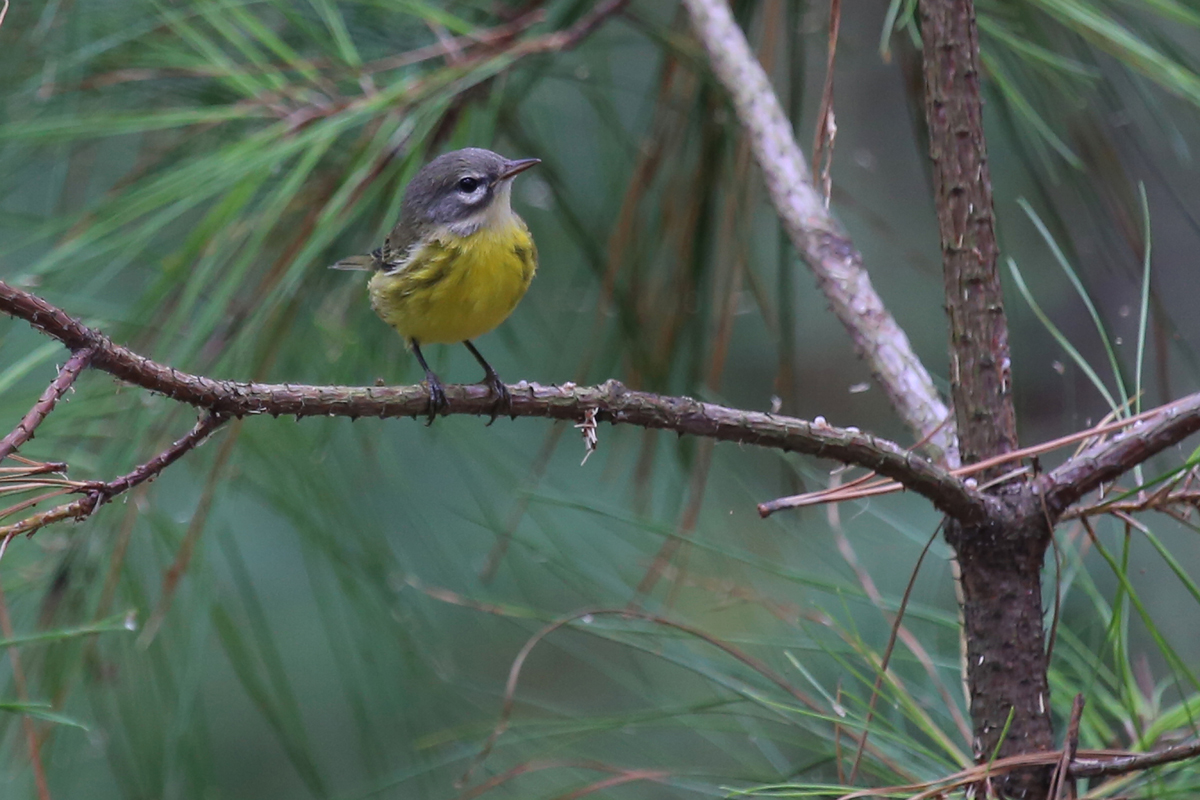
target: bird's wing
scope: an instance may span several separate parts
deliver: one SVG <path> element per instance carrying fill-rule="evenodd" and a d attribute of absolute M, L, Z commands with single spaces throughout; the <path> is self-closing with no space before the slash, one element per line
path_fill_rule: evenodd
<path fill-rule="evenodd" d="M 414 210 L 407 207 L 407 202 L 402 209 L 401 216 L 386 239 L 382 248 L 378 251 L 380 268 L 389 273 L 403 272 L 409 265 L 413 255 L 420 248 L 422 237 L 421 226 L 414 221 Z"/>
<path fill-rule="evenodd" d="M 383 246 L 366 255 L 356 255 L 345 258 L 332 265 L 332 269 L 369 271 L 380 270 L 389 273 L 403 272 L 408 266 L 414 253 L 420 247 L 421 239 L 419 226 L 412 222 L 413 211 L 405 206 L 402 210 L 401 217 L 386 239 Z"/>

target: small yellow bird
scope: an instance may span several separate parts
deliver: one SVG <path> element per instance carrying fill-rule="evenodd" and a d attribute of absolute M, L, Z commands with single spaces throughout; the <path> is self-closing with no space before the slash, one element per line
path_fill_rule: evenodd
<path fill-rule="evenodd" d="M 501 412 L 511 410 L 511 396 L 497 374 L 470 341 L 496 327 L 510 315 L 528 289 L 537 267 L 537 251 L 527 225 L 511 208 L 511 189 L 514 176 L 541 162 L 536 158 L 509 160 L 487 149 L 467 148 L 440 155 L 422 168 L 408 185 L 400 217 L 382 247 L 365 256 L 353 256 L 339 261 L 332 268 L 375 271 L 368 284 L 372 308 L 405 339 L 425 372 L 430 395 L 428 423 L 448 406 L 441 382 L 425 361 L 420 345 L 462 342 L 485 370 L 484 382 L 496 398 L 491 420 Z"/>

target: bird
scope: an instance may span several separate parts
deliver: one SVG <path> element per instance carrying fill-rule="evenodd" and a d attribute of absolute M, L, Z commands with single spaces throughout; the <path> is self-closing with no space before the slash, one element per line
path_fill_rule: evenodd
<path fill-rule="evenodd" d="M 441 154 L 420 169 L 407 186 L 399 219 L 381 247 L 366 255 L 352 256 L 338 261 L 332 268 L 372 271 L 368 286 L 371 305 L 380 318 L 402 336 L 424 370 L 429 393 L 427 425 L 449 408 L 441 380 L 430 368 L 422 352 L 422 345 L 462 342 L 486 372 L 483 381 L 495 399 L 489 426 L 501 412 L 511 413 L 512 401 L 508 389 L 471 341 L 492 330 L 509 317 L 527 291 L 538 267 L 537 248 L 527 225 L 511 206 L 512 182 L 517 175 L 542 162 L 538 158 L 508 159 L 490 150 L 471 147 Z"/>

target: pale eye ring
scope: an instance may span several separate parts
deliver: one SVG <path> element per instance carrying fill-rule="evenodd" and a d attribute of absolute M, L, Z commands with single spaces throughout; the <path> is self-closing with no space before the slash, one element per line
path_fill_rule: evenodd
<path fill-rule="evenodd" d="M 468 194 L 474 193 L 478 188 L 481 182 L 478 178 L 468 176 L 460 179 L 457 185 L 459 191 Z"/>

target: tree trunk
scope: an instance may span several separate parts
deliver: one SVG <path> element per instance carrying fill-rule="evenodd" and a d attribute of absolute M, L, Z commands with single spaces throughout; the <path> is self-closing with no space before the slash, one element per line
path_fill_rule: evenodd
<path fill-rule="evenodd" d="M 946 538 L 956 552 L 961 571 L 970 708 L 975 731 L 974 751 L 977 761 L 1053 749 L 1040 577 L 1044 554 L 1050 539 L 1046 518 L 1030 491 L 1021 490 L 1005 498 L 1005 518 L 975 526 L 965 526 L 953 520 L 947 521 Z M 1011 775 L 993 785 L 1005 796 L 1043 798 L 1048 788 L 1051 774 L 1050 768 L 1035 768 Z"/>
<path fill-rule="evenodd" d="M 926 108 L 943 258 L 946 306 L 949 317 L 952 393 L 964 465 L 1009 452 L 1018 447 L 1012 395 L 1007 327 L 998 272 L 992 197 L 982 119 L 977 31 L 972 0 L 920 0 Z M 1009 484 L 996 489 L 1002 507 L 988 522 L 972 526 L 948 519 L 946 535 L 960 562 L 975 754 L 978 761 L 1052 748 L 1040 578 L 1044 554 L 1050 536 L 1049 520 L 1027 484 Z M 1048 768 L 1021 772 L 993 785 L 1003 794 L 1016 797 L 1044 797 L 1050 779 Z M 978 476 L 981 482 L 996 477 L 995 472 Z"/>

